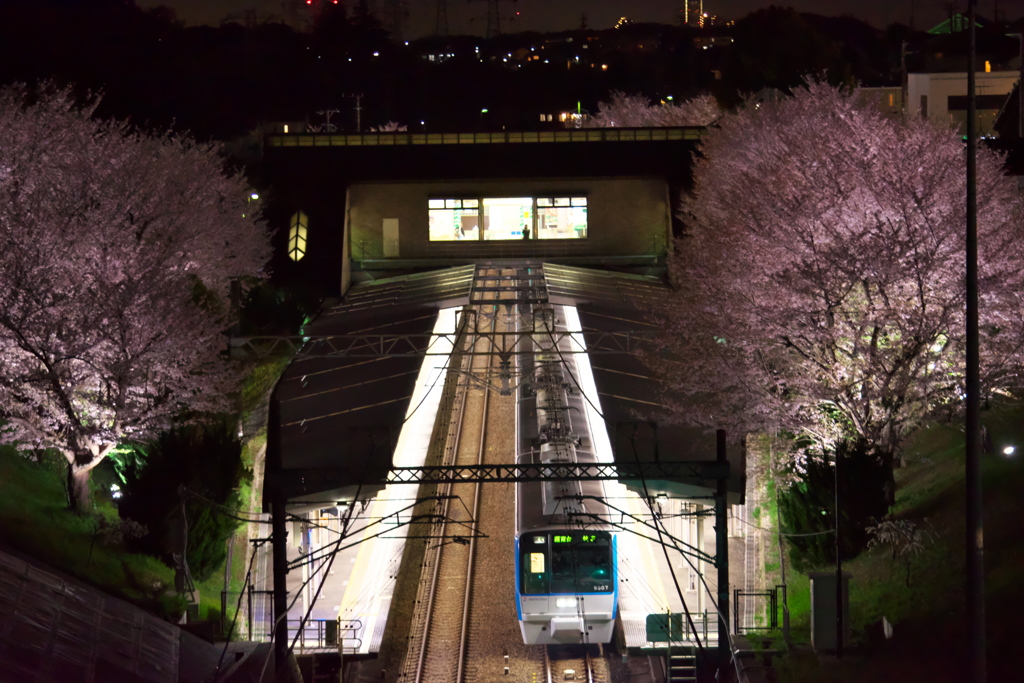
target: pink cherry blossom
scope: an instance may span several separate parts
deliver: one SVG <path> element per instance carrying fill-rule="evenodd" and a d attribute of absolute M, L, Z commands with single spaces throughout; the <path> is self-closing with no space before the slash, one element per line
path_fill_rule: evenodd
<path fill-rule="evenodd" d="M 119 442 L 151 437 L 181 412 L 222 408 L 237 372 L 223 361 L 226 300 L 232 279 L 257 277 L 269 256 L 269 240 L 241 175 L 227 176 L 216 148 L 176 134 L 160 136 L 138 132 L 125 123 L 94 119 L 97 100 L 79 108 L 70 90 L 45 86 L 40 94 L 19 86 L 0 90 L 0 126 L 5 132 L 0 144 L 0 415 L 6 424 L 0 439 L 26 450 L 52 447 L 69 461 L 69 483 L 81 510 L 88 504 L 88 474 Z"/>

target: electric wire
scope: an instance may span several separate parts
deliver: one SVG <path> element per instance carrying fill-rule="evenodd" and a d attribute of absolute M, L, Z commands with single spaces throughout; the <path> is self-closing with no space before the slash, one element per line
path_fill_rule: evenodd
<path fill-rule="evenodd" d="M 775 535 L 785 537 L 804 537 L 831 534 L 835 532 L 835 528 L 817 532 L 797 533 L 791 533 L 774 531 L 768 528 L 755 525 L 739 517 L 733 517 L 738 521 L 753 528 Z"/>
<path fill-rule="evenodd" d="M 726 618 L 722 613 L 707 584 L 702 572 L 698 571 L 689 558 L 675 543 L 673 539 L 672 545 L 683 557 L 691 568 L 700 579 L 706 590 L 710 600 L 721 620 L 721 623 L 728 623 Z M 570 377 L 576 385 L 580 392 L 599 416 L 608 424 L 608 420 L 586 395 L 582 388 L 574 376 L 569 372 Z M 641 472 L 640 477 L 645 493 L 646 498 L 645 502 L 655 518 L 656 525 L 663 525 L 663 524 L 654 513 L 654 511 L 651 507 L 650 498 L 646 496 L 648 490 L 647 487 L 646 481 Z M 730 654 L 733 650 L 733 644 L 731 634 L 727 628 L 725 636 L 728 640 L 730 649 Z M 737 674 L 737 678 L 739 678 L 739 670 L 736 658 L 731 656 L 731 658 L 736 668 Z M 634 454 L 639 466 L 639 457 L 635 447 L 635 442 L 630 442 L 633 444 Z M 674 570 L 672 568 L 671 563 L 669 563 L 669 568 L 674 581 L 676 581 Z M 564 364 L 566 363 L 556 345 L 556 351 Z M 688 618 L 689 618 L 689 613 L 683 601 L 683 606 Z M 554 339 L 553 334 L 549 329 L 548 331 L 549 335 Z M 661 545 L 665 550 L 665 544 Z M 722 637 L 720 633 L 718 637 Z M 677 584 L 677 591 L 678 589 L 678 582 Z"/>
<path fill-rule="evenodd" d="M 402 421 L 403 426 L 419 409 L 423 405 L 427 398 L 433 391 L 441 377 L 445 376 L 448 367 L 453 354 L 449 354 L 446 358 L 444 363 L 439 370 L 429 389 L 424 394 L 419 402 L 413 409 Z M 453 349 L 457 348 L 466 332 L 464 324 L 457 332 L 455 338 L 452 343 Z"/>
<path fill-rule="evenodd" d="M 234 633 L 234 629 L 238 619 L 242 599 L 246 592 L 246 588 L 249 584 L 253 568 L 254 562 L 258 554 L 257 548 L 254 548 L 250 558 L 246 575 L 240 590 L 235 612 L 228 634 L 217 665 L 214 672 L 213 683 L 216 683 L 220 676 L 223 663 L 226 653 L 231 641 L 229 636 Z"/>
<path fill-rule="evenodd" d="M 336 548 L 331 554 L 323 573 L 323 577 L 319 584 L 304 613 L 291 644 L 288 649 L 289 652 L 293 651 L 299 638 L 317 600 L 327 580 L 334 561 L 339 552 Z M 344 538 L 349 530 L 355 511 L 355 503 L 359 498 L 361 491 L 362 485 L 360 484 L 356 491 L 352 504 L 350 504 L 340 532 L 340 537 Z M 310 580 L 316 575 L 315 569 L 311 574 Z M 296 601 L 301 594 L 301 590 L 296 593 Z"/>

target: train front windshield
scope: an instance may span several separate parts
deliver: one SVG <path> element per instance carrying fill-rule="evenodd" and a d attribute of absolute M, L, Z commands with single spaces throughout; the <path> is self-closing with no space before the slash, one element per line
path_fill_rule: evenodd
<path fill-rule="evenodd" d="M 520 539 L 520 566 L 522 593 L 527 594 L 565 594 L 609 592 L 613 589 L 612 550 L 611 533 L 604 531 L 560 531 L 523 535 Z"/>

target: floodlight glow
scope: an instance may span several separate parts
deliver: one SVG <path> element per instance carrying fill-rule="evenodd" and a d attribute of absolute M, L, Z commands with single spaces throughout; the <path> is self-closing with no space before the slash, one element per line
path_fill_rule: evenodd
<path fill-rule="evenodd" d="M 1011 457 L 1015 452 L 1015 445 L 1008 445 L 1003 448 L 1003 454 L 1007 457 Z"/>

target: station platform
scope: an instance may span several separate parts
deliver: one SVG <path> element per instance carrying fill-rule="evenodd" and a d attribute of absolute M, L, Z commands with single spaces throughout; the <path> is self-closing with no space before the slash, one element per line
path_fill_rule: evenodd
<path fill-rule="evenodd" d="M 350 514 L 347 505 L 311 513 L 307 524 L 294 523 L 289 559 L 318 558 L 289 573 L 289 595 L 299 594 L 288 616 L 289 630 L 294 633 L 308 608 L 307 622 L 300 634 L 299 651 L 342 647 L 344 654 L 376 654 L 380 649 L 406 539 L 406 527 L 417 492 L 416 485 L 400 484 L 388 486 L 371 498 L 354 502 L 348 532 L 332 562 L 329 555 L 341 535 L 343 520 Z M 667 558 L 653 530 L 629 518 L 650 519 L 650 511 L 640 495 L 619 483 L 605 482 L 607 501 L 623 513 L 618 521 L 619 611 L 627 648 L 645 650 L 665 646 L 647 640 L 647 615 L 684 612 L 684 601 L 697 633 L 683 633 L 672 645 L 717 645 L 717 616 L 703 582 L 712 592 L 716 591 L 714 567 L 691 558 L 692 566 L 671 546 Z M 429 356 L 421 369 L 395 454 L 394 465 L 402 467 L 423 466 L 430 441 L 446 367 L 443 356 Z M 715 550 L 711 516 L 698 516 L 699 506 L 709 506 L 710 500 L 664 499 L 657 502 L 669 534 L 713 556 Z M 584 407 L 591 433 L 596 435 L 594 447 L 606 462 L 614 462 L 591 369 L 585 360 L 580 366 L 580 387 L 589 398 Z M 455 309 L 446 309 L 434 330 L 454 330 Z M 322 625 L 333 620 L 340 624 L 333 638 Z M 572 314 L 568 323 L 579 329 L 580 321 Z M 445 343 L 442 336 L 432 343 Z"/>
<path fill-rule="evenodd" d="M 289 562 L 312 558 L 288 575 L 289 597 L 295 600 L 288 613 L 289 632 L 299 632 L 298 652 L 341 647 L 346 654 L 371 654 L 379 651 L 406 538 L 407 527 L 417 495 L 418 484 L 391 484 L 367 498 L 360 496 L 344 505 L 307 513 L 308 522 L 294 522 L 290 533 Z M 440 401 L 452 336 L 443 334 L 454 329 L 457 308 L 439 310 L 430 347 L 437 355 L 427 356 L 420 369 L 394 454 L 393 464 L 397 467 L 419 467 L 424 465 Z M 324 623 L 337 621 L 338 630 L 334 638 Z M 305 624 L 299 627 L 308 610 Z"/>

